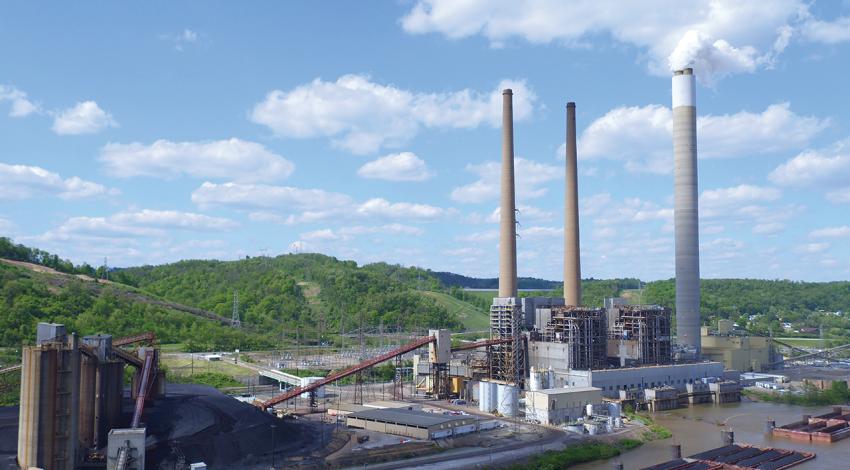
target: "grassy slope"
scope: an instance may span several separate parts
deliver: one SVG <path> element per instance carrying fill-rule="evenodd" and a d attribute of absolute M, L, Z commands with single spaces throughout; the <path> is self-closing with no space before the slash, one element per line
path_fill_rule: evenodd
<path fill-rule="evenodd" d="M 456 316 L 462 322 L 464 329 L 469 331 L 486 330 L 489 326 L 488 314 L 469 303 L 455 298 L 447 294 L 443 293 L 427 291 L 423 291 L 421 294 L 433 299 L 440 305 Z"/>

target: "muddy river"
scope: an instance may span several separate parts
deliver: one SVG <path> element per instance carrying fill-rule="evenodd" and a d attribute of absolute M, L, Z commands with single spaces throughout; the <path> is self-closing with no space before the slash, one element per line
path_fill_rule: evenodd
<path fill-rule="evenodd" d="M 827 469 L 850 469 L 850 439 L 831 444 L 811 444 L 782 439 L 775 439 L 764 433 L 765 423 L 768 419 L 775 420 L 777 426 L 800 420 L 803 414 L 817 415 L 829 412 L 832 407 L 806 407 L 754 402 L 717 405 L 701 405 L 653 414 L 655 421 L 673 431 L 673 438 L 648 443 L 615 459 L 594 462 L 573 467 L 577 470 L 612 470 L 614 462 L 622 461 L 625 470 L 638 469 L 671 459 L 671 444 L 681 444 L 683 457 L 721 446 L 721 430 L 728 429 L 734 431 L 736 443 L 743 443 L 766 447 L 772 447 L 813 452 L 818 455 L 815 459 L 794 468 L 804 470 Z"/>

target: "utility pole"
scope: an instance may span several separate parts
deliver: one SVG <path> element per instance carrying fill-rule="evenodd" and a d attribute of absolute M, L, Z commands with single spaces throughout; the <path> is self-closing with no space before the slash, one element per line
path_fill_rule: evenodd
<path fill-rule="evenodd" d="M 231 326 L 237 328 L 241 327 L 241 322 L 239 316 L 238 292 L 234 290 L 233 297 L 233 306 L 232 311 Z"/>

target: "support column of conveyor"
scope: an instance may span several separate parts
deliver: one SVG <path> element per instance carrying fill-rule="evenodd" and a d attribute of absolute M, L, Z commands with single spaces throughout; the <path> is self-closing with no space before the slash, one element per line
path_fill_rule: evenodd
<path fill-rule="evenodd" d="M 281 403 L 299 396 L 300 394 L 309 392 L 341 379 L 355 374 L 361 371 L 372 367 L 378 364 L 415 350 L 436 341 L 435 336 L 427 336 L 419 339 L 413 342 L 371 359 L 365 361 L 361 363 L 330 375 L 321 380 L 302 386 L 295 387 L 284 393 L 263 402 L 254 402 L 257 406 L 263 409 L 267 409 Z"/>
<path fill-rule="evenodd" d="M 698 182 L 695 83 L 692 68 L 675 71 L 672 81 L 672 95 L 675 203 L 674 213 L 675 241 L 676 304 L 677 338 L 678 344 L 693 352 L 697 360 L 701 353 L 700 323 L 699 235 L 698 230 Z"/>

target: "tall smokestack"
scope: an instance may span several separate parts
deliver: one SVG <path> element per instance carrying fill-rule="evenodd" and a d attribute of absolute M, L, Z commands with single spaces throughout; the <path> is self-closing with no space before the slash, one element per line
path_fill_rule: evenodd
<path fill-rule="evenodd" d="M 577 159 L 576 132 L 575 102 L 568 102 L 566 106 L 567 125 L 566 130 L 566 167 L 565 174 L 566 178 L 565 205 L 564 256 L 564 297 L 566 305 L 581 306 L 581 285 L 578 206 Z"/>
<path fill-rule="evenodd" d="M 499 281 L 499 298 L 517 297 L 516 229 L 514 166 L 514 150 L 512 104 L 512 89 L 506 89 L 502 91 L 503 100 L 501 192 L 500 221 L 500 258 Z"/>
<path fill-rule="evenodd" d="M 699 265 L 698 204 L 698 188 L 695 81 L 692 68 L 674 71 L 672 82 L 673 139 L 675 168 L 675 207 L 674 212 L 675 236 L 676 304 L 677 340 L 680 345 L 695 349 L 697 359 L 701 353 L 700 333 L 700 288 Z"/>

